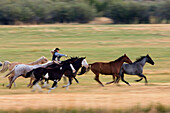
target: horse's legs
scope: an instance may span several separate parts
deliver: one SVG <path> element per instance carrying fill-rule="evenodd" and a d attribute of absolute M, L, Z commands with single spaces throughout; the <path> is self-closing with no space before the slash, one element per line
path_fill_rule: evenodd
<path fill-rule="evenodd" d="M 65 88 L 65 86 L 67 91 L 69 87 L 72 83 L 72 79 L 73 78 L 69 77 L 69 80 L 67 85 L 62 86 L 62 88 Z"/>
<path fill-rule="evenodd" d="M 122 72 L 121 76 L 121 80 L 126 83 L 126 84 L 130 86 L 130 84 L 126 81 L 124 79 L 124 73 Z"/>
<path fill-rule="evenodd" d="M 66 76 L 63 74 L 63 79 L 65 85 L 67 82 Z"/>
<path fill-rule="evenodd" d="M 42 88 L 46 88 L 48 83 L 48 79 L 45 79 L 44 86 L 43 84 Z"/>
<path fill-rule="evenodd" d="M 20 76 L 22 76 L 20 75 L 18 76 L 13 76 L 12 80 L 10 82 L 9 89 L 11 89 L 12 85 L 16 79 Z"/>
<path fill-rule="evenodd" d="M 51 88 L 50 87 L 48 93 L 52 92 L 50 91 L 56 88 L 57 86 L 57 80 L 54 80 L 54 82 Z"/>
<path fill-rule="evenodd" d="M 137 82 L 141 81 L 143 78 L 143 77 L 138 80 L 134 80 Z"/>
<path fill-rule="evenodd" d="M 80 82 L 74 77 L 73 77 L 78 84 Z"/>
<path fill-rule="evenodd" d="M 107 84 L 105 85 L 110 84 L 115 82 L 115 77 L 116 76 L 112 75 L 113 79 L 113 81 L 105 83 Z"/>
<path fill-rule="evenodd" d="M 94 74 L 96 75 L 94 79 L 102 86 L 104 87 L 104 86 L 100 80 L 99 79 L 99 73 Z"/>
<path fill-rule="evenodd" d="M 115 79 L 117 80 L 114 82 L 118 84 L 120 80 L 120 76 L 119 76 Z"/>
<path fill-rule="evenodd" d="M 27 87 L 31 86 L 32 82 L 35 78 L 31 76 L 29 84 L 28 83 Z"/>
<path fill-rule="evenodd" d="M 33 93 L 36 89 L 36 87 L 39 88 L 38 85 L 39 79 L 35 79 L 30 87 L 31 89 L 33 85 L 33 91 L 32 89 Z"/>
<path fill-rule="evenodd" d="M 13 71 L 9 77 L 8 76 L 9 84 L 5 87 L 9 87 L 10 85 L 10 83 L 15 74 Z M 16 84 L 15 83 L 15 85 L 16 85 Z"/>
<path fill-rule="evenodd" d="M 146 86 L 148 82 L 146 76 L 141 73 L 142 74 L 139 74 L 137 75 L 145 79 L 145 84 Z"/>

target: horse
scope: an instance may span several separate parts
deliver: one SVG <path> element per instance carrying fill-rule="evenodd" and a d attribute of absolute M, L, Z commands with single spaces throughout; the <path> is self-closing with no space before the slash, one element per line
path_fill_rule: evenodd
<path fill-rule="evenodd" d="M 52 90 L 56 88 L 57 86 L 57 84 L 61 79 L 63 75 L 66 71 L 71 71 L 69 72 L 73 73 L 76 71 L 71 67 L 73 67 L 72 64 L 75 60 L 77 60 L 76 58 L 73 58 L 69 59 L 65 61 L 63 61 L 59 64 L 54 64 L 50 65 L 45 68 L 42 67 L 34 69 L 26 74 L 25 78 L 30 77 L 32 75 L 34 75 L 35 79 L 31 87 L 34 86 L 33 89 L 34 92 L 37 86 L 41 92 L 41 89 L 39 85 L 38 84 L 39 81 L 43 79 L 50 80 L 54 81 L 53 82 L 53 83 L 52 87 L 49 89 L 48 93 Z M 48 74 L 47 76 L 45 75 Z"/>
<path fill-rule="evenodd" d="M 130 86 L 130 84 L 126 81 L 124 79 L 124 74 L 133 75 L 137 75 L 142 78 L 138 79 L 140 80 L 136 80 L 136 82 L 138 82 L 142 80 L 144 77 L 145 81 L 145 85 L 147 85 L 148 82 L 146 77 L 143 73 L 142 75 L 143 71 L 143 68 L 146 62 L 152 64 L 150 65 L 154 65 L 154 62 L 151 57 L 147 54 L 146 56 L 142 56 L 135 61 L 134 63 L 128 64 L 123 64 L 120 70 L 120 76 L 122 81 L 126 83 L 126 84 Z"/>
<path fill-rule="evenodd" d="M 3 66 L 1 70 L 0 71 L 2 73 L 6 72 L 9 68 L 9 72 L 10 71 L 14 68 L 14 66 L 19 64 L 23 64 L 25 63 L 16 62 L 10 63 L 12 62 L 6 61 L 1 65 Z M 35 61 L 27 64 L 30 65 L 34 65 L 39 64 L 43 64 L 49 61 L 48 60 L 46 57 L 43 56 L 41 57 Z"/>
<path fill-rule="evenodd" d="M 14 76 L 11 78 L 9 86 L 9 90 L 11 88 L 14 81 L 20 76 L 25 76 L 25 74 L 33 69 L 40 67 L 45 67 L 49 65 L 53 64 L 53 61 L 48 61 L 47 63 L 43 64 L 33 65 L 19 64 L 14 67 L 9 73 L 4 76 L 5 77 L 6 77 L 12 73 L 14 73 Z"/>
<path fill-rule="evenodd" d="M 107 75 L 112 75 L 113 79 L 114 80 L 105 84 L 115 83 L 114 82 L 116 83 L 115 78 L 115 77 L 119 78 L 119 74 L 120 70 L 121 67 L 124 62 L 131 63 L 133 62 L 128 58 L 126 54 L 124 54 L 124 55 L 117 59 L 118 60 L 107 62 L 109 63 L 100 62 L 96 62 L 92 64 L 89 64 L 90 66 L 88 70 L 85 72 L 88 72 L 91 68 L 91 71 L 95 74 L 95 78 L 94 78 L 100 85 L 104 87 L 104 86 L 100 80 L 99 81 L 99 76 L 100 74 Z M 78 74 L 80 75 L 83 73 Z"/>
<path fill-rule="evenodd" d="M 86 57 L 82 57 L 80 58 L 76 57 L 79 58 L 74 62 L 72 64 L 75 70 L 76 70 L 75 73 L 71 73 L 71 72 L 72 71 L 68 70 L 63 74 L 67 77 L 68 77 L 69 80 L 67 85 L 62 86 L 64 89 L 66 87 L 67 90 L 68 88 L 72 83 L 72 78 L 74 78 L 77 83 L 79 83 L 77 79 L 75 78 L 79 69 L 82 67 L 88 68 L 89 66 L 87 62 Z"/>
<path fill-rule="evenodd" d="M 25 63 L 15 62 L 12 63 L 8 61 L 5 61 L 2 66 L 2 70 L 1 68 L 0 72 L 3 73 L 5 72 L 9 69 L 10 72 L 16 65 L 20 64 L 24 64 Z M 34 65 L 39 64 L 43 64 L 48 62 L 48 59 L 45 57 L 43 56 L 41 57 L 35 61 L 32 62 L 27 64 L 28 65 Z M 10 82 L 12 78 L 15 74 L 16 73 L 10 73 L 12 74 L 8 77 L 9 81 Z M 31 78 L 30 82 L 31 82 L 33 78 Z M 16 85 L 15 82 L 14 85 Z M 9 85 L 6 86 L 9 87 Z"/>
<path fill-rule="evenodd" d="M 64 74 L 65 77 L 68 77 L 69 80 L 67 85 L 62 86 L 64 89 L 66 86 L 66 90 L 68 90 L 68 88 L 72 83 L 72 79 L 74 78 L 77 83 L 79 83 L 77 79 L 76 78 L 77 73 L 78 71 L 81 67 L 88 68 L 89 66 L 87 62 L 86 57 L 80 57 L 82 58 L 74 57 L 78 60 L 74 60 L 76 61 L 72 63 L 73 66 L 75 70 L 75 73 L 73 73 L 69 70 L 67 70 Z M 46 80 L 43 87 L 46 87 L 47 82 Z"/>

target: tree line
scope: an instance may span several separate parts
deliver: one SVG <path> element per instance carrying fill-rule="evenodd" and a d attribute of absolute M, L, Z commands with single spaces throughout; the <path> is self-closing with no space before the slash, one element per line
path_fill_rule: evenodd
<path fill-rule="evenodd" d="M 151 23 L 170 23 L 170 0 L 156 1 L 148 1 L 124 0 L 1 0 L 0 3 L 0 24 L 6 24 L 4 25 L 13 24 L 22 24 L 20 23 L 27 24 L 31 24 L 54 23 L 70 23 L 74 22 L 83 23 L 87 23 L 92 20 L 96 17 L 107 17 L 113 19 L 114 24 L 129 24 L 133 23 L 138 24 L 142 23 L 146 24 Z"/>

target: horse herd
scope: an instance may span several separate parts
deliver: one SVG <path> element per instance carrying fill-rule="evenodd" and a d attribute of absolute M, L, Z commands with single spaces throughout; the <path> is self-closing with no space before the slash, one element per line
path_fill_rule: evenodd
<path fill-rule="evenodd" d="M 9 73 L 2 77 L 7 77 L 8 75 L 9 83 L 7 87 L 11 88 L 14 82 L 14 86 L 16 86 L 15 81 L 18 77 L 22 76 L 25 78 L 30 78 L 30 82 L 27 86 L 33 88 L 32 92 L 39 88 L 39 91 L 43 91 L 39 85 L 40 80 L 43 84 L 44 82 L 43 88 L 46 87 L 49 80 L 53 81 L 52 87 L 47 91 L 49 92 L 57 87 L 57 83 L 61 80 L 62 77 L 66 78 L 67 76 L 68 80 L 68 84 L 63 86 L 63 89 L 65 86 L 67 90 L 72 83 L 73 78 L 78 84 L 79 82 L 76 78 L 77 73 L 79 75 L 80 75 L 84 74 L 90 70 L 95 74 L 95 78 L 94 79 L 102 86 L 104 86 L 100 80 L 99 81 L 99 76 L 100 74 L 107 75 L 112 75 L 113 79 L 112 81 L 105 83 L 108 84 L 114 83 L 118 84 L 120 79 L 124 82 L 130 86 L 128 82 L 124 80 L 124 74 L 135 75 L 139 75 L 140 79 L 135 81 L 137 82 L 141 81 L 144 77 L 145 81 L 145 84 L 147 84 L 147 80 L 146 76 L 142 74 L 143 72 L 143 68 L 146 62 L 150 63 L 150 64 L 154 65 L 154 62 L 148 54 L 139 58 L 134 62 L 131 61 L 125 53 L 124 55 L 120 57 L 114 61 L 106 62 L 108 63 L 102 62 L 96 62 L 91 64 L 87 64 L 86 57 L 72 57 L 60 63 L 58 63 L 54 61 L 48 61 L 48 59 L 44 57 L 44 56 L 33 62 L 26 64 L 15 62 L 12 63 L 8 61 L 6 61 L 2 64 L 1 62 L 0 65 L 2 68 L 0 71 L 2 73 L 6 72 L 9 68 Z M 78 72 L 81 67 L 81 70 L 79 74 L 78 73 Z M 125 64 L 123 63 L 126 62 Z"/>

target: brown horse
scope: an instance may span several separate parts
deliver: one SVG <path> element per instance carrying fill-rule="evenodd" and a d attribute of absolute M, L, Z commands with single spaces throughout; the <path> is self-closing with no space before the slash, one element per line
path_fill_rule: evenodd
<path fill-rule="evenodd" d="M 100 62 L 96 62 L 92 64 L 88 64 L 91 66 L 91 70 L 96 76 L 95 75 L 95 80 L 102 86 L 104 86 L 99 79 L 99 74 L 108 75 L 112 75 L 113 77 L 113 81 L 106 83 L 109 84 L 115 82 L 115 77 L 119 78 L 119 74 L 120 70 L 121 67 L 124 62 L 128 63 L 132 63 L 132 62 L 126 55 L 125 53 L 124 55 L 117 59 L 118 60 L 107 62 L 109 63 Z"/>

